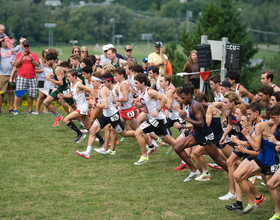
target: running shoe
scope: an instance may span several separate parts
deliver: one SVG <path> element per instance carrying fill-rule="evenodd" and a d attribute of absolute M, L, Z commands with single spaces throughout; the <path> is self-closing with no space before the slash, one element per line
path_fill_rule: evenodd
<path fill-rule="evenodd" d="M 115 155 L 115 151 L 114 151 L 110 149 L 104 152 L 101 152 L 101 154 L 106 155 Z"/>
<path fill-rule="evenodd" d="M 76 152 L 78 155 L 87 159 L 89 159 L 90 155 L 91 154 L 89 154 L 85 151 L 81 152 L 77 151 Z"/>
<path fill-rule="evenodd" d="M 80 143 L 86 136 L 86 134 L 80 133 L 82 134 L 78 135 L 76 140 L 75 143 Z"/>
<path fill-rule="evenodd" d="M 226 204 L 225 208 L 227 208 L 228 210 L 237 211 L 242 211 L 243 209 L 243 207 L 242 206 L 237 204 L 238 203 L 232 203 L 232 205 L 231 206 L 227 206 Z"/>
<path fill-rule="evenodd" d="M 160 149 L 162 146 L 162 142 L 161 138 L 158 137 L 156 141 L 157 144 Z"/>
<path fill-rule="evenodd" d="M 239 215 L 243 215 L 251 212 L 257 211 L 258 206 L 255 204 L 252 205 L 254 206 L 250 206 L 249 203 L 244 210 L 240 212 L 238 212 Z"/>
<path fill-rule="evenodd" d="M 188 182 L 192 180 L 201 175 L 200 171 L 198 170 L 195 172 L 191 172 L 189 175 L 183 182 Z"/>
<path fill-rule="evenodd" d="M 19 115 L 19 114 L 18 110 L 14 110 L 13 114 L 15 115 Z"/>
<path fill-rule="evenodd" d="M 257 175 L 254 176 L 247 179 L 252 183 L 253 184 L 254 184 L 257 177 Z"/>
<path fill-rule="evenodd" d="M 279 217 L 277 214 L 273 214 L 275 215 L 273 216 L 268 220 L 279 220 L 280 219 L 280 215 Z"/>
<path fill-rule="evenodd" d="M 261 203 L 266 200 L 266 196 L 265 198 L 262 194 L 261 199 L 257 200 L 256 198 L 255 201 L 256 205 L 259 206 L 260 204 Z"/>
<path fill-rule="evenodd" d="M 148 157 L 149 156 L 158 149 L 157 148 L 157 147 L 154 146 L 153 148 L 149 148 L 147 152 Z"/>
<path fill-rule="evenodd" d="M 127 138 L 123 137 L 121 138 L 121 142 L 122 142 Z"/>
<path fill-rule="evenodd" d="M 59 123 L 62 119 L 63 121 L 63 117 L 60 115 L 59 117 L 55 119 L 55 124 L 54 122 L 53 127 L 56 127 Z"/>
<path fill-rule="evenodd" d="M 190 167 L 186 164 L 182 163 L 177 167 L 174 169 L 178 171 L 185 169 L 189 168 Z"/>
<path fill-rule="evenodd" d="M 262 180 L 262 177 L 261 176 L 257 176 L 257 179 Z"/>
<path fill-rule="evenodd" d="M 260 184 L 266 187 L 266 184 L 263 182 L 260 183 Z"/>
<path fill-rule="evenodd" d="M 94 149 L 97 153 L 101 153 L 107 151 L 104 147 L 100 147 L 102 148 L 94 148 Z"/>
<path fill-rule="evenodd" d="M 237 197 L 236 193 L 234 194 L 233 194 L 229 192 L 224 196 L 218 198 L 221 200 L 225 200 L 236 199 Z"/>
<path fill-rule="evenodd" d="M 211 175 L 209 171 L 208 174 L 207 174 L 203 172 L 200 176 L 195 178 L 195 180 L 200 181 L 210 181 L 210 180 Z"/>
<path fill-rule="evenodd" d="M 221 170 L 224 169 L 215 163 L 214 164 L 208 163 L 208 166 L 214 169 L 219 169 Z"/>
<path fill-rule="evenodd" d="M 29 115 L 38 115 L 40 113 L 37 113 L 32 110 L 26 113 Z"/>
<path fill-rule="evenodd" d="M 87 134 L 89 131 L 85 129 L 80 130 L 82 133 Z M 98 140 L 99 140 L 99 139 L 98 138 Z"/>
<path fill-rule="evenodd" d="M 141 156 L 139 160 L 133 164 L 136 165 L 140 165 L 148 161 L 149 160 L 148 156 L 146 157 Z"/>
<path fill-rule="evenodd" d="M 174 150 L 172 146 L 171 147 L 170 145 L 169 150 L 166 154 L 167 155 L 171 154 L 173 151 Z"/>

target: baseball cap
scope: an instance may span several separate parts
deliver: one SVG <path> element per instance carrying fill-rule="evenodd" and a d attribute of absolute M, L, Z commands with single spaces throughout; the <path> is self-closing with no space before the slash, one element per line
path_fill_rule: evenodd
<path fill-rule="evenodd" d="M 155 46 L 160 47 L 162 47 L 162 42 L 158 41 L 156 41 L 155 44 Z"/>
<path fill-rule="evenodd" d="M 30 42 L 28 40 L 24 40 L 22 44 L 23 46 L 27 46 L 26 45 L 30 46 Z"/>
<path fill-rule="evenodd" d="M 148 62 L 148 58 L 146 57 L 144 58 L 143 58 L 142 62 Z"/>
<path fill-rule="evenodd" d="M 231 88 L 231 83 L 229 81 L 225 80 L 220 83 L 220 84 L 222 87 Z"/>
<path fill-rule="evenodd" d="M 106 44 L 108 45 L 104 45 L 102 49 L 104 51 L 106 51 L 111 48 L 113 48 L 115 47 L 111 44 Z"/>
<path fill-rule="evenodd" d="M 130 45 L 128 45 L 126 46 L 125 47 L 126 52 L 128 50 L 132 50 L 132 47 Z"/>

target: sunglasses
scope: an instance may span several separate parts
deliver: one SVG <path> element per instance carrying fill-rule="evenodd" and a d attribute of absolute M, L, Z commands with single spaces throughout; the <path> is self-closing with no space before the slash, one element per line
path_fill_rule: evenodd
<path fill-rule="evenodd" d="M 126 50 L 126 52 L 132 52 L 132 50 Z"/>
<path fill-rule="evenodd" d="M 82 51 L 82 53 L 88 53 L 88 51 Z"/>
<path fill-rule="evenodd" d="M 25 45 L 24 47 L 31 47 L 29 45 Z"/>
<path fill-rule="evenodd" d="M 103 51 L 105 52 L 109 51 L 107 50 Z"/>
<path fill-rule="evenodd" d="M 100 59 L 95 59 L 98 60 L 102 60 Z"/>
<path fill-rule="evenodd" d="M 81 52 L 79 51 L 73 51 L 76 53 L 77 52 Z"/>

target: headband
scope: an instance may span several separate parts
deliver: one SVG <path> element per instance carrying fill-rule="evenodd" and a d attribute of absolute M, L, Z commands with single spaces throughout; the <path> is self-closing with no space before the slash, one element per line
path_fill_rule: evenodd
<path fill-rule="evenodd" d="M 103 78 L 103 80 L 109 81 L 113 79 L 115 85 L 116 83 L 116 82 L 115 78 L 111 77 L 113 78 Z"/>
<path fill-rule="evenodd" d="M 101 79 L 94 76 L 91 77 L 92 80 L 101 81 Z"/>

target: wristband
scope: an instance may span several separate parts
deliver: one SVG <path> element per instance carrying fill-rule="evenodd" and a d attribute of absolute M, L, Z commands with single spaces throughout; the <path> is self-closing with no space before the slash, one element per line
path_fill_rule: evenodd
<path fill-rule="evenodd" d="M 160 112 L 161 110 L 157 108 L 157 111 Z"/>

